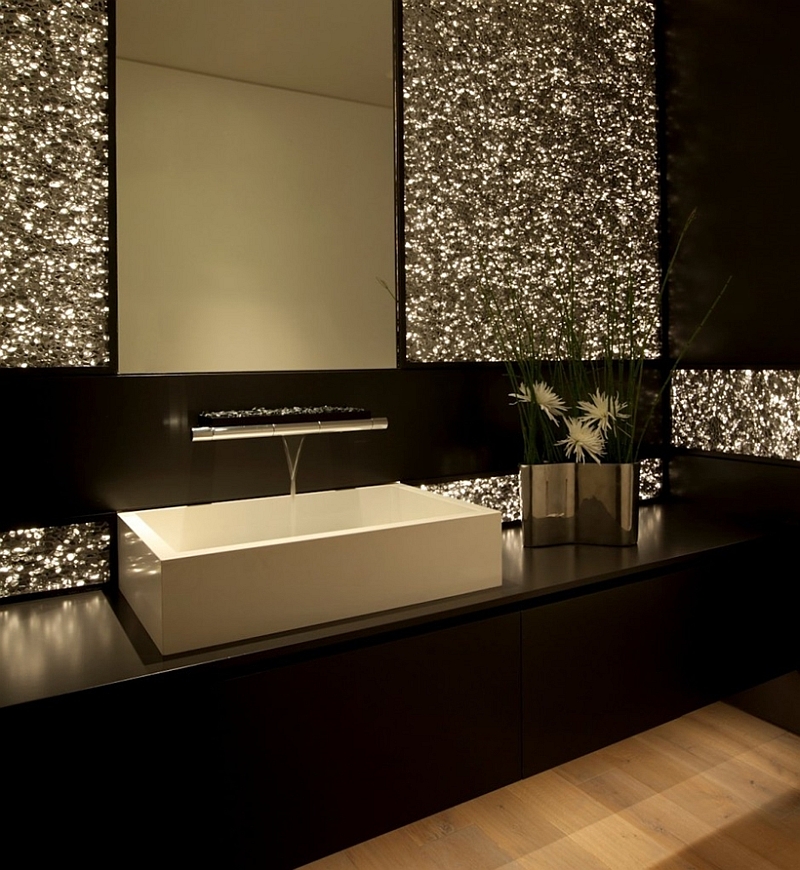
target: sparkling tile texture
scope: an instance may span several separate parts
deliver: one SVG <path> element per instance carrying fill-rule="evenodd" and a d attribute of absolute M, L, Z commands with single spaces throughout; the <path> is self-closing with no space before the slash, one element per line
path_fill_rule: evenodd
<path fill-rule="evenodd" d="M 4 0 L 0 6 L 0 122 L 2 201 L 0 208 L 0 367 L 88 367 L 109 365 L 108 246 L 108 208 L 107 23 L 104 0 Z"/>
<path fill-rule="evenodd" d="M 439 484 L 429 484 L 421 486 L 421 489 L 476 504 L 499 511 L 503 514 L 503 521 L 521 521 L 521 510 L 519 498 L 519 475 L 510 475 L 474 478 Z"/>
<path fill-rule="evenodd" d="M 498 358 L 498 349 L 491 335 L 479 328 L 482 304 L 474 291 L 480 282 L 517 289 L 548 319 L 560 307 L 569 270 L 589 318 L 603 313 L 606 279 L 630 268 L 639 292 L 643 336 L 656 348 L 656 190 L 654 69 L 651 0 L 506 0 L 404 0 L 404 83 L 409 359 L 421 361 Z M 2 271 L 0 366 L 92 366 L 108 364 L 107 309 L 107 166 L 105 16 L 103 0 L 8 0 L 0 12 L 5 200 L 0 235 Z"/>
<path fill-rule="evenodd" d="M 110 579 L 110 527 L 106 522 L 14 530 L 0 534 L 0 599 L 26 594 L 69 589 L 105 583 Z"/>
<path fill-rule="evenodd" d="M 502 354 L 482 315 L 486 289 L 516 294 L 547 323 L 558 316 L 571 283 L 589 330 L 589 352 L 599 352 L 599 337 L 591 332 L 592 324 L 603 322 L 610 282 L 631 280 L 636 288 L 639 340 L 658 353 L 657 174 L 652 0 L 404 0 L 404 119 L 407 357 L 416 362 L 499 359 Z"/>
<path fill-rule="evenodd" d="M 640 471 L 639 494 L 641 500 L 653 499 L 661 495 L 663 470 L 663 463 L 661 459 L 657 458 L 641 460 Z"/>
<path fill-rule="evenodd" d="M 500 511 L 505 522 L 521 522 L 521 510 L 518 475 L 507 475 L 467 479 L 440 484 L 427 484 L 419 488 Z M 660 494 L 662 477 L 662 461 L 658 459 L 646 459 L 641 462 L 639 496 L 643 500 L 654 498 Z"/>
<path fill-rule="evenodd" d="M 800 405 L 800 371 L 711 370 L 680 370 L 672 376 L 672 442 L 675 446 L 702 450 L 800 461 L 800 427 L 797 410 Z"/>

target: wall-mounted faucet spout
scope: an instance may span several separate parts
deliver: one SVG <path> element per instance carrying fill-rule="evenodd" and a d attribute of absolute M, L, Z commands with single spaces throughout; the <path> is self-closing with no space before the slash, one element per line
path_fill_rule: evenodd
<path fill-rule="evenodd" d="M 282 436 L 283 445 L 290 477 L 290 497 L 296 496 L 296 481 L 297 469 L 302 448 L 305 439 L 305 435 L 299 436 L 299 440 L 293 442 L 297 445 L 293 456 L 289 443 L 291 436 Z"/>
<path fill-rule="evenodd" d="M 257 408 L 246 411 L 230 411 L 206 412 L 199 415 L 200 426 L 192 427 L 192 441 L 224 440 L 271 437 L 278 436 L 282 437 L 290 478 L 290 495 L 295 496 L 298 463 L 305 436 L 311 434 L 380 430 L 388 428 L 388 419 L 384 417 L 373 417 L 368 410 L 345 407 L 322 406 L 317 408 L 285 408 L 275 409 Z"/>

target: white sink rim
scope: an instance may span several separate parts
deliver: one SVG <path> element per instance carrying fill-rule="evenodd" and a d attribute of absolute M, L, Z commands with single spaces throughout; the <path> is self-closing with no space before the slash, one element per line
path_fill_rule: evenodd
<path fill-rule="evenodd" d="M 395 528 L 446 521 L 465 516 L 496 513 L 487 508 L 400 483 L 393 483 L 368 487 L 301 493 L 295 496 L 285 495 L 120 512 L 118 516 L 146 543 L 161 560 L 193 557 L 257 546 L 274 546 L 311 539 L 341 535 L 356 535 L 390 527 Z M 248 540 L 205 546 L 180 547 L 174 539 L 176 529 L 170 537 L 168 530 L 158 528 L 159 520 L 184 517 L 191 521 L 205 513 L 217 512 L 225 513 L 242 508 L 249 510 L 270 510 L 275 513 L 284 510 L 303 509 L 322 500 L 335 501 L 350 498 L 381 496 L 402 496 L 408 505 L 412 502 L 431 507 L 431 513 L 405 518 L 396 518 L 389 521 L 367 521 L 357 524 L 353 522 L 335 528 L 288 534 L 261 535 Z M 210 534 L 222 534 L 218 526 L 210 530 Z M 220 518 L 210 517 L 207 522 L 218 522 Z"/>
<path fill-rule="evenodd" d="M 289 496 L 119 513 L 120 590 L 160 650 L 165 655 L 229 643 L 479 591 L 502 585 L 502 553 L 501 514 L 496 511 L 398 483 L 380 486 L 299 495 L 295 504 L 305 505 L 354 504 L 363 499 L 412 505 L 411 513 L 377 523 L 369 512 L 359 526 L 269 538 L 245 535 L 249 539 L 225 546 L 181 549 L 164 540 L 181 528 L 181 518 L 203 516 L 233 515 L 259 519 L 258 510 L 285 512 L 291 507 Z M 151 526 L 166 523 L 159 535 Z"/>

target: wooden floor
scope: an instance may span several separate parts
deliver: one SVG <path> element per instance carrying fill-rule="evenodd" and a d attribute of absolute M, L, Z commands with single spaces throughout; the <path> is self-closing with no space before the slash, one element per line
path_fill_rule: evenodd
<path fill-rule="evenodd" d="M 411 870 L 625 870 L 800 870 L 800 738 L 721 702 L 614 745 L 308 865 L 308 870 Z"/>

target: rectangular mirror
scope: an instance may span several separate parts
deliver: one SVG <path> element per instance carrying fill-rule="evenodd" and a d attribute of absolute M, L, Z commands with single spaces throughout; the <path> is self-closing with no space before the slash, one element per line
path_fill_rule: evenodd
<path fill-rule="evenodd" d="M 116 102 L 119 370 L 123 373 L 158 373 L 390 368 L 396 367 L 394 200 L 393 0 L 117 0 Z"/>

